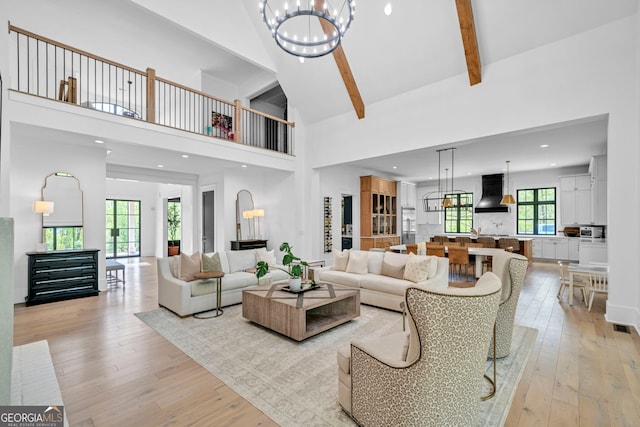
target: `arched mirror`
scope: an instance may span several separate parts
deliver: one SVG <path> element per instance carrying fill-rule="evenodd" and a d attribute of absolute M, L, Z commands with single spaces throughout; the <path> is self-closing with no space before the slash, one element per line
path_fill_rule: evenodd
<path fill-rule="evenodd" d="M 47 244 L 47 250 L 72 249 L 83 249 L 83 193 L 78 179 L 69 173 L 57 172 L 47 176 L 41 191 L 43 201 L 53 202 L 53 210 L 42 217 L 43 233 L 43 243 Z"/>
<path fill-rule="evenodd" d="M 253 228 L 254 221 L 253 216 L 254 205 L 252 195 L 248 190 L 241 190 L 237 193 L 236 206 L 237 239 L 238 240 L 250 240 L 255 238 L 255 232 Z"/>

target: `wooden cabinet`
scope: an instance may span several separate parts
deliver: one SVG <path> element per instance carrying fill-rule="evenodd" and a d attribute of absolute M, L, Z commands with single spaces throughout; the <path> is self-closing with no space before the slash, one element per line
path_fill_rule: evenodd
<path fill-rule="evenodd" d="M 559 178 L 560 184 L 560 218 L 563 225 L 591 224 L 591 179 L 589 174 L 579 174 L 581 175 L 563 176 Z"/>
<path fill-rule="evenodd" d="M 397 202 L 397 182 L 373 176 L 362 176 L 360 179 L 361 190 L 360 229 L 361 241 L 360 250 L 366 250 L 373 248 L 383 248 L 400 243 L 400 238 L 397 228 L 397 213 L 398 209 Z"/>
<path fill-rule="evenodd" d="M 98 295 L 99 291 L 98 284 L 98 249 L 88 249 L 86 250 L 76 250 L 45 252 L 33 252 L 27 253 L 28 259 L 28 296 L 26 301 L 27 305 L 31 305 L 63 300 Z"/>

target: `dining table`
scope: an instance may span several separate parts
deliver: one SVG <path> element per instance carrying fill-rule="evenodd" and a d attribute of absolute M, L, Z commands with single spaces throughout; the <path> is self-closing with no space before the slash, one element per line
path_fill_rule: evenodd
<path fill-rule="evenodd" d="M 609 267 L 607 263 L 594 263 L 584 264 L 574 263 L 570 263 L 567 269 L 569 276 L 569 305 L 573 305 L 573 301 L 574 295 L 573 291 L 574 281 L 574 276 L 588 276 L 592 273 L 608 275 Z"/>

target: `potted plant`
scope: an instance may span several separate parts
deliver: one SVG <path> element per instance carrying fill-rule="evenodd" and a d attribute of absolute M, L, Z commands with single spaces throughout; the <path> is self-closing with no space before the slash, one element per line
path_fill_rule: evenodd
<path fill-rule="evenodd" d="M 286 269 L 275 266 L 273 267 L 285 272 L 289 275 L 289 288 L 293 291 L 299 291 L 301 288 L 301 284 L 302 266 L 308 266 L 307 262 L 303 261 L 292 253 L 292 246 L 287 242 L 283 242 L 280 246 L 279 250 L 285 253 L 282 263 L 286 268 Z M 259 278 L 267 274 L 269 270 L 269 264 L 263 261 L 257 262 L 256 275 Z M 295 261 L 299 262 L 295 264 L 291 264 Z"/>
<path fill-rule="evenodd" d="M 180 207 L 179 203 L 171 202 L 168 205 L 167 218 L 168 238 L 169 236 L 168 247 L 168 256 L 178 255 L 180 251 L 180 237 L 179 235 L 181 219 Z"/>

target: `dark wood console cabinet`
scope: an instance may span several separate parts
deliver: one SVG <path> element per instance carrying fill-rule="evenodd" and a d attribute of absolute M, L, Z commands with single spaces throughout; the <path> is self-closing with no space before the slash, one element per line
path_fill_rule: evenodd
<path fill-rule="evenodd" d="M 56 251 L 48 252 L 33 252 L 27 253 L 28 258 L 28 295 L 26 301 L 26 305 L 32 305 L 82 297 L 99 295 L 98 280 L 98 249 L 81 250 Z"/>
<path fill-rule="evenodd" d="M 231 241 L 231 250 L 244 250 L 248 249 L 267 248 L 267 240 L 240 240 L 238 241 Z"/>

